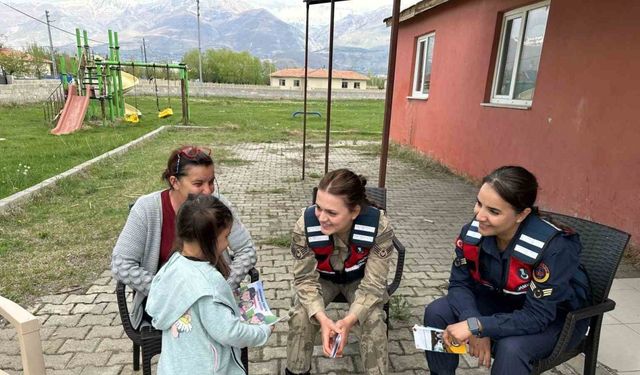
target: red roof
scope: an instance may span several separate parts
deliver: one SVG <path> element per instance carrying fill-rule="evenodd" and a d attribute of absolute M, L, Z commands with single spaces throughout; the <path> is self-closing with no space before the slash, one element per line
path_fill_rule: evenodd
<path fill-rule="evenodd" d="M 356 72 L 352 71 L 332 70 L 332 77 L 336 79 L 364 80 L 368 80 L 368 77 Z M 293 68 L 289 69 L 285 69 L 279 70 L 271 74 L 271 77 L 287 77 L 304 78 L 304 68 Z M 328 78 L 328 70 L 324 69 L 308 69 L 308 78 Z"/>
<path fill-rule="evenodd" d="M 34 58 L 30 55 L 26 53 L 21 51 L 8 48 L 0 48 L 0 54 L 7 55 L 13 55 L 22 56 L 24 60 L 31 62 Z M 43 59 L 42 63 L 52 63 L 52 61 L 48 59 Z"/>

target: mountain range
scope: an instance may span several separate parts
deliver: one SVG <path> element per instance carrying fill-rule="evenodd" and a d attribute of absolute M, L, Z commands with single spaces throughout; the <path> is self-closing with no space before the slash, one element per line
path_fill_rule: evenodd
<path fill-rule="evenodd" d="M 164 0 L 106 0 L 98 1 L 70 0 L 48 1 L 36 0 L 9 4 L 24 12 L 44 20 L 45 9 L 49 11 L 53 26 L 73 32 L 76 27 L 86 29 L 94 52 L 105 55 L 107 51 L 108 28 L 118 32 L 122 60 L 141 60 L 141 44 L 144 36 L 149 61 L 179 61 L 187 50 L 198 48 L 196 1 Z M 274 62 L 278 68 L 304 66 L 305 21 L 277 15 L 286 13 L 282 0 L 201 0 L 200 5 L 201 50 L 227 48 L 237 51 L 247 51 L 260 58 Z M 383 19 L 391 14 L 391 5 L 372 10 L 347 14 L 335 21 L 334 42 L 334 68 L 377 74 L 386 74 L 390 30 L 383 24 Z M 0 35 L 8 46 L 21 48 L 34 41 L 43 47 L 49 45 L 46 25 L 0 4 Z M 329 16 L 323 24 L 310 24 L 309 39 L 309 66 L 316 68 L 327 67 L 328 61 Z M 76 48 L 75 36 L 52 28 L 53 48 L 74 54 Z M 306 7 L 301 0 L 287 7 Z"/>

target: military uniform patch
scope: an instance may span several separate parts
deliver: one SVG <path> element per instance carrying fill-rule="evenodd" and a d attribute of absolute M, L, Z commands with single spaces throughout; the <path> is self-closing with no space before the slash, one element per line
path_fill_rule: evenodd
<path fill-rule="evenodd" d="M 305 246 L 300 246 L 292 243 L 291 248 L 291 252 L 294 258 L 299 259 L 301 259 L 305 257 L 305 256 L 310 250 L 309 248 Z"/>
<path fill-rule="evenodd" d="M 381 258 L 386 258 L 391 254 L 392 250 L 392 248 L 386 249 L 388 248 L 380 248 L 376 243 L 372 249 L 374 253 L 375 253 Z"/>
<path fill-rule="evenodd" d="M 542 283 L 546 282 L 549 278 L 550 276 L 550 272 L 548 267 L 544 263 L 540 263 L 535 269 L 533 273 L 533 280 L 538 283 Z"/>
<path fill-rule="evenodd" d="M 549 296 L 552 294 L 553 288 L 547 288 L 545 289 L 539 288 L 532 282 L 531 281 L 530 286 L 531 291 L 532 289 L 533 295 L 536 299 L 540 299 L 540 298 Z"/>
<path fill-rule="evenodd" d="M 528 280 L 530 276 L 526 269 L 522 268 L 519 268 L 518 271 L 518 276 L 523 280 Z"/>

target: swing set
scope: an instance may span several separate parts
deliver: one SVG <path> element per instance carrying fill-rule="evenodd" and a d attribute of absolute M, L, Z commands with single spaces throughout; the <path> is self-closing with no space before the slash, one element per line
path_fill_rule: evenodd
<path fill-rule="evenodd" d="M 136 68 L 152 68 L 157 110 L 159 118 L 166 118 L 175 114 L 171 105 L 171 95 L 170 70 L 178 70 L 181 91 L 182 123 L 188 126 L 190 115 L 188 99 L 188 74 L 186 64 L 165 64 L 138 62 L 121 62 L 119 52 L 118 33 L 108 30 L 109 42 L 109 54 L 105 60 L 93 55 L 89 46 L 87 32 L 83 30 L 84 38 L 84 45 L 81 45 L 80 30 L 76 28 L 76 35 L 78 51 L 77 64 L 73 64 L 72 69 L 74 81 L 81 83 L 77 85 L 78 96 L 87 96 L 100 102 L 103 124 L 108 120 L 113 122 L 117 118 L 121 118 L 130 123 L 137 123 L 142 114 L 137 108 L 137 86 L 140 80 L 135 76 Z M 161 109 L 157 82 L 156 69 L 164 69 L 167 83 L 167 106 Z M 124 94 L 133 90 L 134 106 L 125 103 Z M 68 82 L 65 78 L 62 83 L 65 91 L 68 90 Z M 130 67 L 133 75 L 122 70 L 126 67 Z M 64 65 L 62 63 L 61 76 L 65 77 Z M 92 103 L 90 110 L 95 111 Z"/>

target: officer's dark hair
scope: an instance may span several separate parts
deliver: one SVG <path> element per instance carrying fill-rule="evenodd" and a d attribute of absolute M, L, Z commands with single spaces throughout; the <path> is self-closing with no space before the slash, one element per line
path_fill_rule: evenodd
<path fill-rule="evenodd" d="M 172 152 L 168 159 L 166 168 L 162 174 L 162 179 L 168 183 L 170 189 L 172 189 L 170 178 L 172 176 L 179 178 L 187 174 L 187 168 L 188 168 L 194 165 L 201 166 L 210 166 L 214 164 L 211 154 L 211 150 L 205 147 L 200 147 L 193 145 L 186 145 L 172 151 Z"/>
<path fill-rule="evenodd" d="M 528 208 L 532 208 L 532 213 L 537 214 L 537 208 L 534 206 L 537 196 L 538 185 L 536 177 L 526 169 L 520 166 L 502 166 L 489 174 L 483 178 L 482 183 L 486 183 L 492 186 L 497 193 L 519 213 Z"/>
<path fill-rule="evenodd" d="M 176 217 L 176 236 L 174 248 L 178 250 L 182 249 L 184 242 L 197 242 L 201 249 L 205 259 L 219 271 L 225 278 L 228 277 L 230 270 L 223 257 L 219 255 L 216 248 L 218 236 L 226 229 L 231 227 L 233 223 L 233 218 L 230 209 L 218 199 L 211 195 L 201 194 L 189 194 L 187 199 L 180 208 Z"/>
<path fill-rule="evenodd" d="M 358 206 L 362 208 L 369 204 L 366 197 L 366 190 L 365 188 L 367 181 L 365 177 L 361 175 L 357 175 L 349 169 L 337 169 L 326 174 L 321 180 L 318 185 L 318 189 L 330 194 L 343 197 L 346 206 L 352 211 Z"/>

